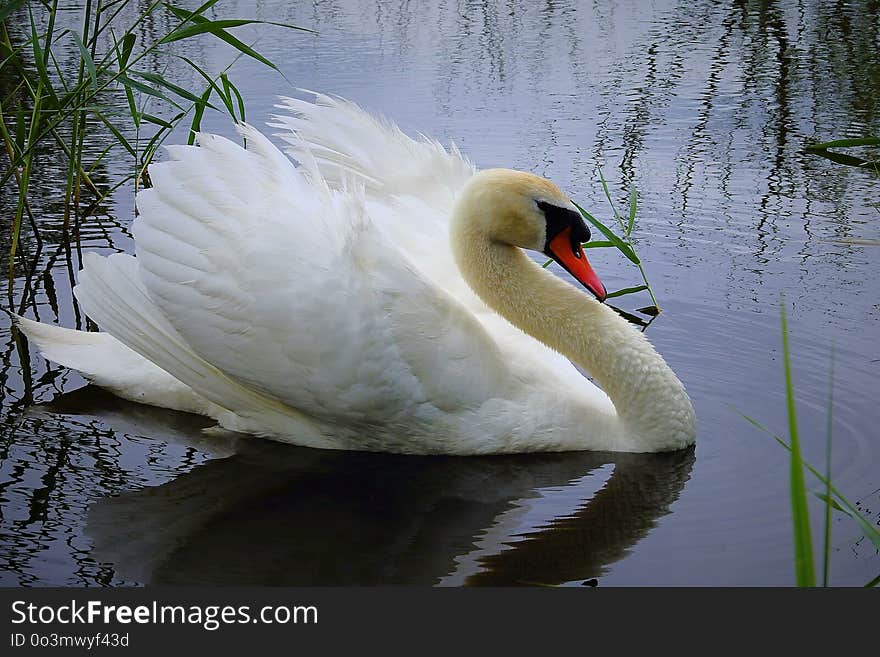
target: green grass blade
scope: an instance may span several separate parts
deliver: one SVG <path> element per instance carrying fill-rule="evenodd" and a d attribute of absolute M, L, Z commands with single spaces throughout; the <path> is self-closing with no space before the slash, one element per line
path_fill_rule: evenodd
<path fill-rule="evenodd" d="M 90 167 L 86 173 L 90 175 L 94 173 L 94 172 L 103 160 L 106 155 L 114 148 L 116 144 L 111 141 L 99 154 L 95 159 Z"/>
<path fill-rule="evenodd" d="M 613 211 L 613 203 L 608 186 L 603 174 L 601 167 L 597 167 L 597 170 L 604 193 L 607 199 L 612 206 Z"/>
<path fill-rule="evenodd" d="M 32 52 L 34 59 L 34 64 L 37 69 L 39 80 L 42 85 L 42 92 L 48 93 L 51 100 L 48 104 L 49 109 L 58 107 L 58 99 L 49 77 L 46 58 L 43 50 L 40 45 L 33 13 L 30 4 L 28 10 L 31 29 L 31 36 Z M 42 97 L 41 105 L 47 105 L 46 98 Z"/>
<path fill-rule="evenodd" d="M 143 93 L 163 100 L 169 103 L 178 109 L 183 109 L 183 108 L 166 95 L 150 86 L 137 81 L 125 75 L 121 75 L 116 79 L 126 87 L 137 90 Z"/>
<path fill-rule="evenodd" d="M 626 243 L 603 224 L 591 215 L 577 203 L 574 203 L 575 207 L 579 210 L 583 217 L 601 232 L 609 242 L 610 242 L 619 250 L 632 262 L 637 265 L 641 262 L 630 246 Z"/>
<path fill-rule="evenodd" d="M 624 234 L 628 234 L 626 230 L 626 226 L 623 219 L 617 211 L 613 200 L 610 193 L 609 188 L 603 174 L 601 167 L 597 167 L 597 169 L 600 180 L 605 196 L 608 201 L 614 216 Z"/>
<path fill-rule="evenodd" d="M 117 60 L 120 72 L 125 70 L 129 60 L 132 51 L 136 41 L 136 35 L 129 33 L 123 37 L 121 50 L 117 51 Z"/>
<path fill-rule="evenodd" d="M 136 41 L 136 36 L 133 34 L 126 34 L 123 38 L 122 42 L 115 41 L 115 34 L 114 37 L 114 50 L 116 54 L 119 73 L 123 73 L 126 69 L 131 53 Z M 140 114 L 137 109 L 133 93 L 130 87 L 123 85 L 130 114 L 135 127 L 139 127 L 141 120 Z"/>
<path fill-rule="evenodd" d="M 231 117 L 238 123 L 232 102 L 231 84 L 225 71 L 220 76 L 224 92 L 222 96 L 228 100 L 227 108 Z"/>
<path fill-rule="evenodd" d="M 154 134 L 145 147 L 142 154 L 141 163 L 141 175 L 147 168 L 152 161 L 156 151 L 179 121 L 188 114 L 182 111 L 164 123 L 160 129 Z"/>
<path fill-rule="evenodd" d="M 821 150 L 809 150 L 810 154 L 819 156 L 839 164 L 856 167 L 870 166 L 871 162 L 863 158 L 846 154 L 841 152 Z"/>
<path fill-rule="evenodd" d="M 169 122 L 156 116 L 145 113 L 141 115 L 143 120 L 168 129 L 173 129 L 174 126 Z"/>
<path fill-rule="evenodd" d="M 228 28 L 232 28 L 259 22 L 258 20 L 238 19 L 222 19 L 214 20 L 204 19 L 193 24 L 183 25 L 167 34 L 159 40 L 159 44 L 165 44 L 199 35 L 208 33 L 215 34 Z M 195 21 L 196 17 L 191 17 L 191 20 Z"/>
<path fill-rule="evenodd" d="M 827 505 L 828 510 L 833 509 L 849 516 L 850 514 L 836 499 L 826 492 L 821 493 L 814 491 L 811 493 L 818 499 Z M 825 583 L 823 586 L 827 586 Z"/>
<path fill-rule="evenodd" d="M 227 19 L 209 20 L 205 19 L 194 24 L 176 29 L 160 39 L 159 44 L 165 44 L 203 34 L 209 33 L 220 38 L 226 29 L 255 24 L 272 25 L 285 28 L 311 32 L 312 31 L 294 25 L 276 22 L 253 19 Z"/>
<path fill-rule="evenodd" d="M 185 23 L 190 20 L 194 21 L 199 18 L 203 18 L 201 15 L 210 8 L 214 6 L 220 0 L 208 0 L 193 11 L 185 10 L 174 6 L 167 2 L 163 3 L 165 7 L 171 11 Z"/>
<path fill-rule="evenodd" d="M 629 191 L 629 210 L 626 235 L 630 236 L 633 230 L 637 211 L 637 192 L 635 186 L 631 184 Z"/>
<path fill-rule="evenodd" d="M 206 102 L 196 106 L 191 124 L 190 131 L 187 142 L 190 146 L 194 144 L 195 134 L 200 130 L 201 122 L 205 108 L 208 105 L 207 102 L 215 86 L 211 80 L 213 86 L 208 86 L 201 98 Z"/>
<path fill-rule="evenodd" d="M 75 32 L 71 31 L 72 38 L 73 38 L 80 51 L 82 60 L 84 63 L 88 73 L 93 89 L 96 89 L 98 85 L 95 63 L 92 58 L 80 35 Z"/>
<path fill-rule="evenodd" d="M 880 575 L 879 573 L 876 577 L 867 583 L 865 585 L 866 588 L 870 588 L 877 587 L 880 583 Z"/>
<path fill-rule="evenodd" d="M 633 287 L 625 288 L 607 294 L 605 299 L 608 299 L 623 296 L 629 294 L 640 292 L 648 289 L 648 285 L 641 285 Z"/>
<path fill-rule="evenodd" d="M 844 512 L 852 518 L 856 522 L 863 533 L 871 542 L 877 550 L 880 550 L 880 532 L 872 522 L 861 514 L 857 507 L 844 497 L 831 485 L 831 489 L 837 499 L 844 508 Z"/>
<path fill-rule="evenodd" d="M 0 21 L 3 21 L 21 6 L 24 4 L 25 0 L 12 0 L 0 8 Z"/>
<path fill-rule="evenodd" d="M 95 116 L 104 123 L 104 124 L 111 132 L 117 140 L 132 156 L 136 157 L 136 152 L 135 150 L 128 141 L 109 119 L 96 109 L 93 108 L 92 111 Z"/>
<path fill-rule="evenodd" d="M 197 105 L 203 102 L 200 97 L 185 89 L 169 81 L 162 76 L 158 74 L 150 72 L 131 70 L 130 74 L 157 85 L 163 87 L 181 97 L 192 102 Z M 216 107 L 211 106 L 211 108 L 216 110 Z"/>
<path fill-rule="evenodd" d="M 239 116 L 242 123 L 246 121 L 245 105 L 243 99 L 243 98 L 238 89 L 235 85 L 224 76 L 224 80 L 228 83 L 229 87 L 232 91 L 236 98 L 237 105 L 239 110 Z"/>
<path fill-rule="evenodd" d="M 254 59 L 275 70 L 280 72 L 280 69 L 270 60 L 226 31 L 220 31 L 214 35 L 246 55 Z"/>
<path fill-rule="evenodd" d="M 252 48 L 224 30 L 215 33 L 216 36 L 241 52 L 270 67 L 277 71 L 279 70 L 275 64 Z M 189 15 L 185 10 L 165 4 L 178 18 L 185 18 Z M 209 21 L 203 17 L 196 16 L 191 19 L 196 23 L 202 23 Z"/>
<path fill-rule="evenodd" d="M 226 76 L 225 72 L 221 74 L 222 89 L 218 89 L 218 93 L 229 115 L 235 120 L 235 112 L 228 86 L 228 81 L 225 81 Z"/>
<path fill-rule="evenodd" d="M 178 57 L 189 65 L 205 79 L 213 90 L 222 98 L 224 97 L 224 93 L 215 80 L 205 71 L 191 60 L 185 56 L 179 55 Z"/>
<path fill-rule="evenodd" d="M 863 533 L 876 548 L 880 551 L 880 531 L 865 517 L 861 513 L 856 506 L 852 503 L 825 477 L 809 463 L 803 462 L 804 467 L 817 479 L 829 488 L 841 507 L 842 512 L 851 517 L 859 526 Z M 791 451 L 790 445 L 783 439 L 754 418 L 741 413 L 741 416 L 758 429 L 774 438 L 778 444 L 787 450 Z"/>
<path fill-rule="evenodd" d="M 597 248 L 601 248 L 616 247 L 617 245 L 610 241 L 604 240 L 598 240 L 581 244 L 584 249 Z"/>
<path fill-rule="evenodd" d="M 880 138 L 874 137 L 867 137 L 865 138 L 843 139 L 830 141 L 807 145 L 807 150 L 822 150 L 830 148 L 839 148 L 865 146 L 876 146 L 880 145 Z"/>
<path fill-rule="evenodd" d="M 798 586 L 815 587 L 815 577 L 809 515 L 797 423 L 795 401 L 791 368 L 786 311 L 784 301 L 781 310 L 781 318 L 783 357 L 785 377 L 786 395 L 790 442 L 790 489 L 794 537 L 796 582 Z"/>

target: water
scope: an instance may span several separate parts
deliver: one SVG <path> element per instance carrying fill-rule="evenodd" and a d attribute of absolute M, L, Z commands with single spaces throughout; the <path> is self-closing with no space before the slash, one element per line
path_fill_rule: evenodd
<path fill-rule="evenodd" d="M 316 2 L 306 6 L 270 0 L 256 3 L 221 3 L 216 16 L 256 16 L 319 29 L 316 36 L 275 29 L 237 33 L 277 63 L 292 85 L 343 95 L 413 131 L 456 142 L 480 167 L 507 166 L 546 175 L 605 220 L 610 216 L 594 171 L 599 164 L 622 207 L 630 182 L 640 191 L 637 246 L 664 312 L 646 331 L 685 383 L 696 405 L 700 436 L 695 450 L 663 455 L 572 454 L 470 459 L 331 453 L 213 435 L 201 419 L 128 404 L 86 386 L 77 374 L 47 364 L 13 339 L 2 318 L 0 450 L 0 583 L 12 585 L 101 585 L 126 583 L 299 584 L 539 584 L 660 585 L 786 585 L 793 581 L 786 452 L 742 418 L 744 412 L 782 434 L 786 430 L 779 327 L 780 292 L 789 302 L 794 371 L 806 458 L 823 467 L 831 347 L 835 345 L 833 470 L 836 484 L 876 522 L 880 516 L 877 391 L 880 370 L 878 257 L 880 182 L 875 175 L 802 153 L 807 141 L 880 134 L 880 19 L 876 3 L 768 2 L 520 2 Z M 27 237 L 34 275 L 17 277 L 10 295 L 30 316 L 72 327 L 83 322 L 71 300 L 71 283 L 81 255 L 60 245 L 63 159 L 48 144 L 39 157 L 32 199 L 46 241 L 40 253 Z M 849 519 L 834 517 L 832 583 L 860 586 L 880 572 L 880 557 Z M 131 250 L 132 189 L 123 187 L 93 216 L 82 217 L 82 251 Z M 297 93 L 274 72 L 242 58 L 231 71 L 256 125 L 268 120 L 277 93 Z M 635 284 L 639 275 L 610 250 L 590 256 L 609 289 Z M 213 67 L 233 57 L 227 47 L 206 41 L 178 43 L 179 51 Z M 97 168 L 96 180 L 108 183 L 129 165 L 120 152 Z M 205 128 L 231 135 L 227 120 L 207 115 Z M 166 71 L 195 90 L 199 81 L 184 68 Z M 821 506 L 812 502 L 816 543 L 821 546 Z M 11 216 L 10 188 L 0 191 L 1 216 Z M 61 62 L 72 69 L 78 55 L 72 41 Z M 620 305 L 632 311 L 649 300 L 624 297 Z M 95 139 L 93 157 L 107 144 Z M 78 25 L 78 11 L 62 18 Z"/>

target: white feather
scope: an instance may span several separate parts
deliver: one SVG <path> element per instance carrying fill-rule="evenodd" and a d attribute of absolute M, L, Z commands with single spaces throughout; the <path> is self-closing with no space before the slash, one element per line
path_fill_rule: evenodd
<path fill-rule="evenodd" d="M 228 428 L 310 446 L 423 453 L 477 453 L 584 448 L 584 440 L 574 432 L 585 406 L 600 425 L 615 416 L 606 395 L 586 382 L 566 358 L 520 331 L 485 305 L 462 279 L 449 246 L 449 219 L 456 196 L 475 171 L 454 147 L 448 151 L 428 138 L 410 139 L 396 127 L 340 99 L 318 95 L 314 103 L 284 98 L 281 106 L 293 115 L 274 117 L 296 165 L 257 130 L 247 125 L 239 127 L 248 149 L 216 135 L 198 134 L 198 147 L 170 146 L 168 161 L 151 166 L 152 188 L 137 194 L 138 216 L 133 227 L 137 256 L 86 257 L 76 294 L 86 311 L 107 333 L 80 333 L 19 319 L 20 326 L 50 360 L 78 369 L 98 383 L 129 399 L 209 415 Z"/>

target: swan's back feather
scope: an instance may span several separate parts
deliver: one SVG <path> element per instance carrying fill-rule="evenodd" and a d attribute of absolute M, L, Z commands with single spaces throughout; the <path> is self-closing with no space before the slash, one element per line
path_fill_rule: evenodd
<path fill-rule="evenodd" d="M 175 332 L 191 350 L 233 382 L 300 411 L 316 421 L 357 427 L 360 422 L 393 429 L 404 424 L 442 424 L 445 410 L 480 405 L 504 388 L 505 368 L 501 354 L 478 321 L 461 304 L 425 277 L 376 224 L 361 185 L 349 182 L 340 189 L 331 188 L 314 169 L 298 168 L 254 128 L 242 127 L 248 150 L 221 137 L 199 134 L 199 147 L 170 148 L 171 160 L 150 167 L 154 187 L 138 194 L 139 217 L 133 225 L 141 278 L 147 292 Z M 449 385 L 450 377 L 463 379 L 462 386 Z"/>

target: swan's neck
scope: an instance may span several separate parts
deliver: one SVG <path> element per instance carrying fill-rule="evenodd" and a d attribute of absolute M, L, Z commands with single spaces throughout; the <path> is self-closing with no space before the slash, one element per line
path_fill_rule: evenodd
<path fill-rule="evenodd" d="M 680 381 L 643 335 L 608 307 L 538 266 L 519 248 L 493 241 L 466 217 L 456 216 L 452 222 L 451 243 L 459 267 L 465 280 L 482 300 L 514 325 L 565 356 L 589 372 L 613 402 L 625 433 L 635 448 L 650 451 L 680 448 L 692 443 L 694 435 L 694 415 L 692 405 Z"/>

